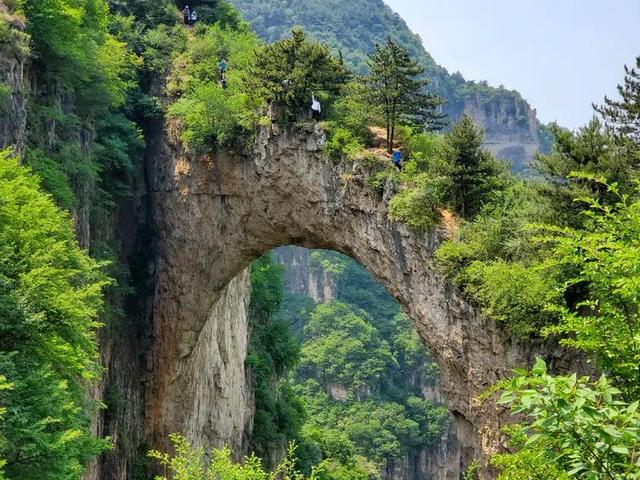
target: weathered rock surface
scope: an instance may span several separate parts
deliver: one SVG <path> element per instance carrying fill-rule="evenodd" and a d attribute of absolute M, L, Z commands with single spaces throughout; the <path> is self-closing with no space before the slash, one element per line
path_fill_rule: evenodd
<path fill-rule="evenodd" d="M 466 457 L 493 452 L 500 447 L 498 431 L 502 413 L 493 403 L 479 404 L 474 398 L 513 368 L 530 360 L 535 349 L 510 342 L 498 325 L 477 314 L 457 289 L 437 272 L 433 265 L 433 255 L 443 236 L 443 231 L 419 233 L 388 219 L 386 203 L 366 186 L 366 169 L 359 164 L 335 163 L 323 156 L 324 133 L 316 126 L 310 125 L 300 130 L 285 132 L 265 128 L 259 132 L 254 148 L 237 154 L 222 153 L 205 157 L 186 154 L 170 130 L 151 170 L 157 174 L 152 182 L 159 247 L 153 316 L 154 341 L 147 369 L 153 374 L 147 393 L 147 433 L 155 446 L 163 446 L 168 433 L 190 428 L 199 442 L 221 441 L 215 429 L 198 426 L 200 400 L 203 381 L 189 377 L 203 374 L 207 366 L 200 356 L 211 321 L 231 321 L 231 317 L 214 315 L 218 301 L 230 292 L 228 286 L 255 258 L 278 246 L 292 244 L 308 247 L 332 249 L 353 257 L 372 273 L 398 301 L 415 323 L 420 335 L 442 369 L 442 392 L 455 418 L 457 428 L 468 433 L 459 438 Z M 239 377 L 222 381 L 230 388 L 241 388 L 246 380 L 237 367 L 228 369 Z M 241 359 L 244 351 L 243 332 L 236 332 L 237 350 L 229 354 Z M 239 434 L 241 422 L 233 420 L 224 431 Z M 241 439 L 225 439 L 239 446 Z M 214 326 L 228 332 L 229 326 Z"/>
<path fill-rule="evenodd" d="M 10 41 L 0 44 L 0 149 L 11 147 L 17 153 L 23 152 L 26 144 L 26 135 L 27 117 L 26 98 L 28 90 L 27 60 L 15 51 Z M 24 28 L 22 22 L 11 14 L 6 4 L 0 0 L 0 21 L 9 23 L 12 33 L 18 35 Z"/>
<path fill-rule="evenodd" d="M 276 262 L 285 265 L 284 276 L 284 289 L 288 292 L 306 296 L 312 299 L 317 304 L 330 302 L 337 297 L 337 290 L 336 279 L 331 273 L 326 270 L 313 265 L 311 257 L 311 251 L 307 249 L 289 246 L 273 250 L 273 257 Z"/>

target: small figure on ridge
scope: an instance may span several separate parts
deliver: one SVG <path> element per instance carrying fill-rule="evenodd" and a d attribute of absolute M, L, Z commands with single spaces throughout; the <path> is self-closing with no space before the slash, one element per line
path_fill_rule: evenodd
<path fill-rule="evenodd" d="M 312 113 L 312 119 L 318 122 L 321 118 L 321 105 L 318 99 L 317 100 L 315 96 L 312 92 L 312 103 L 311 107 Z"/>
<path fill-rule="evenodd" d="M 218 68 L 220 76 L 220 81 L 225 80 L 226 73 L 228 69 L 228 64 L 225 58 L 223 58 L 220 62 Z"/>
<path fill-rule="evenodd" d="M 402 171 L 402 151 L 401 149 L 397 149 L 393 151 L 392 156 L 392 160 L 394 164 L 398 169 L 400 171 Z"/>
<path fill-rule="evenodd" d="M 183 20 L 185 25 L 189 25 L 191 17 L 191 11 L 188 5 L 187 4 L 183 10 L 182 9 L 183 16 Z"/>

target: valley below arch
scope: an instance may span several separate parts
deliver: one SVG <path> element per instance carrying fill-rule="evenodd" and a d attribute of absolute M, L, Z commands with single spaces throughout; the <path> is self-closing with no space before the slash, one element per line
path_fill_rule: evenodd
<path fill-rule="evenodd" d="M 545 346 L 513 342 L 498 325 L 478 313 L 455 286 L 439 273 L 434 263 L 434 253 L 447 234 L 439 228 L 421 233 L 388 218 L 387 203 L 395 186 L 388 184 L 379 192 L 368 185 L 368 169 L 365 163 L 332 161 L 323 154 L 324 132 L 315 124 L 284 131 L 272 126 L 258 131 L 254 144 L 234 154 L 222 152 L 208 156 L 189 154 L 169 130 L 153 156 L 151 186 L 157 249 L 155 291 L 153 301 L 153 341 L 147 363 L 150 374 L 145 391 L 147 436 L 156 448 L 166 446 L 168 434 L 179 430 L 195 443 L 203 445 L 228 445 L 241 452 L 252 424 L 250 408 L 244 408 L 244 414 L 228 414 L 236 405 L 251 405 L 251 391 L 244 365 L 247 348 L 246 314 L 249 295 L 248 268 L 252 261 L 276 247 L 287 245 L 334 250 L 357 260 L 395 298 L 414 323 L 421 338 L 441 368 L 441 388 L 469 457 L 485 457 L 501 448 L 499 429 L 506 413 L 493 402 L 480 403 L 476 396 L 516 367 L 528 364 L 537 353 L 543 353 L 553 367 L 569 361 Z"/>

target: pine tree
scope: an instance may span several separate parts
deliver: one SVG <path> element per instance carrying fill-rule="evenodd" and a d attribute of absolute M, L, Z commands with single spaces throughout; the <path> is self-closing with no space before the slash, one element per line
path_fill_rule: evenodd
<path fill-rule="evenodd" d="M 341 85 L 348 79 L 348 71 L 339 59 L 334 57 L 327 46 L 307 39 L 302 29 L 294 29 L 291 37 L 263 47 L 257 52 L 254 65 L 247 80 L 247 90 L 258 97 L 272 101 L 278 106 L 284 109 L 284 120 L 290 121 L 303 111 L 305 107 L 310 106 L 312 93 L 322 100 L 338 95 Z"/>
<path fill-rule="evenodd" d="M 376 45 L 375 50 L 369 57 L 370 76 L 366 79 L 371 95 L 371 101 L 381 108 L 383 115 L 387 133 L 387 151 L 391 153 L 395 136 L 396 126 L 402 123 L 421 126 L 427 130 L 436 130 L 443 126 L 442 120 L 445 114 L 438 112 L 438 107 L 444 102 L 439 97 L 426 93 L 425 88 L 430 82 L 422 76 L 425 71 L 410 56 L 407 50 L 389 38 L 383 45 Z"/>
<path fill-rule="evenodd" d="M 618 138 L 627 138 L 632 140 L 636 145 L 640 145 L 640 57 L 636 57 L 636 68 L 630 68 L 625 65 L 625 76 L 623 85 L 618 85 L 618 91 L 622 99 L 618 101 L 605 97 L 605 104 L 601 106 L 593 106 L 604 118 L 607 124 Z"/>
<path fill-rule="evenodd" d="M 481 128 L 475 126 L 472 119 L 465 114 L 461 119 L 446 136 L 447 145 L 446 156 L 450 169 L 451 183 L 449 195 L 451 199 L 455 210 L 464 218 L 468 218 L 478 213 L 490 194 L 499 187 L 500 179 L 504 166 L 494 159 L 492 155 L 482 148 L 484 134 Z"/>

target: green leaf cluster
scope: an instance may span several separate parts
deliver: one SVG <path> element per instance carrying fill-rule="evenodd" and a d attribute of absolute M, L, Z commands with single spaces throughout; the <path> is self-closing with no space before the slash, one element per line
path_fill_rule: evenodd
<path fill-rule="evenodd" d="M 68 215 L 55 206 L 51 198 L 42 192 L 37 177 L 5 152 L 0 157 L 0 372 L 11 384 L 11 388 L 0 391 L 0 403 L 6 411 L 0 427 L 0 457 L 6 461 L 5 471 L 8 478 L 43 479 L 79 478 L 91 457 L 105 448 L 106 443 L 92 437 L 88 428 L 90 417 L 97 407 L 87 398 L 86 389 L 99 376 L 95 333 L 102 304 L 102 290 L 110 282 L 101 271 L 101 265 L 92 260 L 77 246 L 72 223 Z"/>
<path fill-rule="evenodd" d="M 621 391 L 610 383 L 604 375 L 595 383 L 587 377 L 548 375 L 544 360 L 538 359 L 531 372 L 519 371 L 512 378 L 497 385 L 503 392 L 499 402 L 510 406 L 514 414 L 525 417 L 526 422 L 509 428 L 515 446 L 519 449 L 517 453 L 496 455 L 491 462 L 501 469 L 499 480 L 516 480 L 522 478 L 552 478 L 635 479 L 640 478 L 640 462 L 638 455 L 640 444 L 640 414 L 637 400 L 627 404 L 621 397 Z"/>
<path fill-rule="evenodd" d="M 185 438 L 178 434 L 171 434 L 170 438 L 175 454 L 162 453 L 154 450 L 148 453 L 149 457 L 158 461 L 162 465 L 169 476 L 155 476 L 156 480 L 205 480 L 314 480 L 319 478 L 314 470 L 310 476 L 306 477 L 296 470 L 294 458 L 296 449 L 295 444 L 289 447 L 286 458 L 271 472 L 264 469 L 260 460 L 254 456 L 247 457 L 241 462 L 234 462 L 231 451 L 227 448 L 215 449 L 211 452 L 211 459 L 207 460 L 204 448 L 194 448 Z"/>

